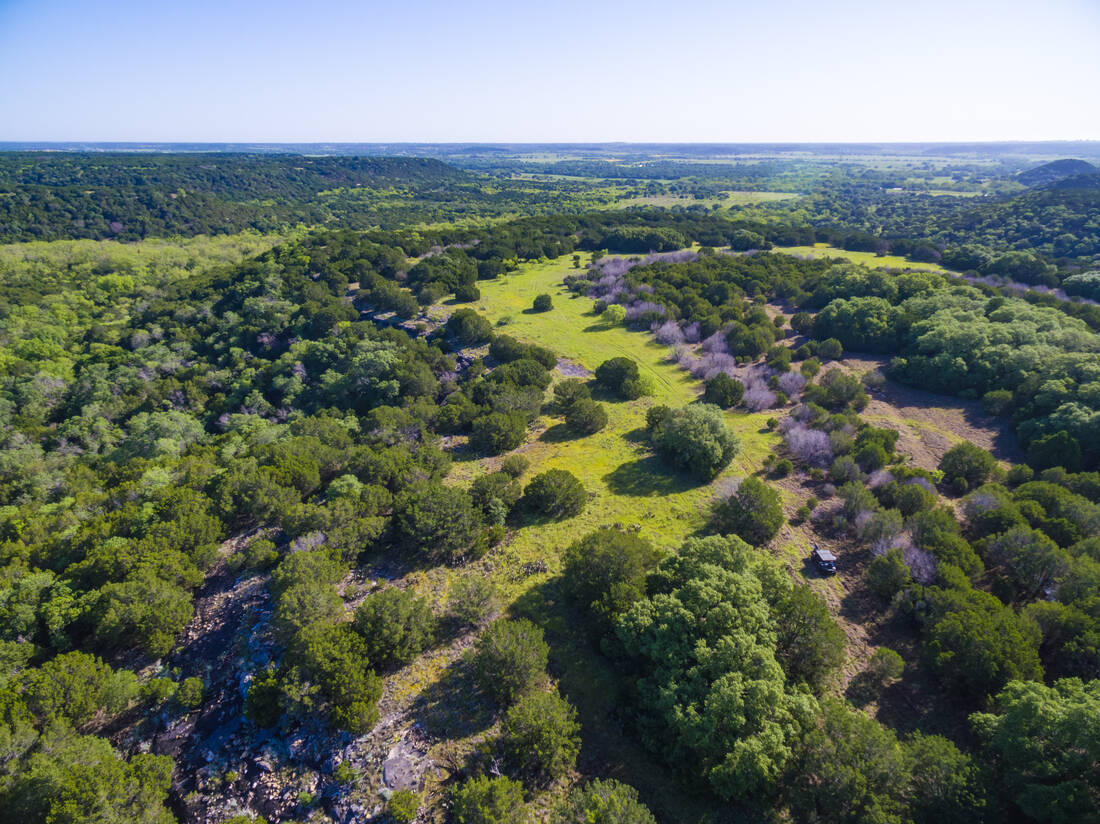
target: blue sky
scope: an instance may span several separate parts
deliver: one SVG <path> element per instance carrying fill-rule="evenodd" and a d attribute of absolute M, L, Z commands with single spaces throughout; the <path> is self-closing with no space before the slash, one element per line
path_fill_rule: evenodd
<path fill-rule="evenodd" d="M 0 0 L 0 140 L 283 141 L 820 141 L 1100 139 L 1100 0 L 922 0 L 903 3 L 890 0 L 711 0 L 509 3 L 492 0 L 403 0 L 399 2 L 204 0 Z"/>

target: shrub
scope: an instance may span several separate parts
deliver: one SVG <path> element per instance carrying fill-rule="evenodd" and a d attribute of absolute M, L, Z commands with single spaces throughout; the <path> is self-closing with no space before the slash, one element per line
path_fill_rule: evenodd
<path fill-rule="evenodd" d="M 399 824 L 409 824 L 415 820 L 420 806 L 420 795 L 411 789 L 399 789 L 392 794 L 386 804 L 386 812 L 390 819 Z"/>
<path fill-rule="evenodd" d="M 867 578 L 869 588 L 885 600 L 892 600 L 894 596 L 908 585 L 910 581 L 910 570 L 905 562 L 902 550 L 898 548 L 891 548 L 884 554 L 873 559 L 868 567 Z"/>
<path fill-rule="evenodd" d="M 740 442 L 736 435 L 728 429 L 721 411 L 717 407 L 707 404 L 693 404 L 668 414 L 660 425 L 653 432 L 653 443 L 656 450 L 665 460 L 677 468 L 689 471 L 700 479 L 709 481 L 728 465 L 740 450 Z"/>
<path fill-rule="evenodd" d="M 656 405 L 646 410 L 646 431 L 652 435 L 664 422 L 671 414 L 673 410 L 669 407 L 665 405 Z"/>
<path fill-rule="evenodd" d="M 481 294 L 479 288 L 473 284 L 459 284 L 454 291 L 454 296 L 456 301 L 466 303 L 477 301 L 481 299 Z"/>
<path fill-rule="evenodd" d="M 553 391 L 555 400 L 561 408 L 566 409 L 576 401 L 591 398 L 591 391 L 585 382 L 575 378 L 568 378 L 555 385 Z"/>
<path fill-rule="evenodd" d="M 179 685 L 175 693 L 175 699 L 178 704 L 185 709 L 191 710 L 199 707 L 202 703 L 204 695 L 204 685 L 202 679 L 195 677 L 190 677 L 183 680 Z"/>
<path fill-rule="evenodd" d="M 535 312 L 545 312 L 551 310 L 553 306 L 552 297 L 548 294 L 543 293 L 536 296 L 533 302 L 532 307 Z"/>
<path fill-rule="evenodd" d="M 452 563 L 483 552 L 481 520 L 469 494 L 465 490 L 433 482 L 422 486 L 402 499 L 398 504 L 394 522 L 397 540 L 408 552 Z"/>
<path fill-rule="evenodd" d="M 784 522 L 784 517 L 779 494 L 755 477 L 748 477 L 741 482 L 736 492 L 724 499 L 718 499 L 713 505 L 711 523 L 715 530 L 724 535 L 734 534 L 753 546 L 759 546 L 771 540 L 777 533 Z"/>
<path fill-rule="evenodd" d="M 868 662 L 867 667 L 868 674 L 878 687 L 884 687 L 900 678 L 904 671 L 905 664 L 900 654 L 888 647 L 881 647 L 873 653 Z"/>
<path fill-rule="evenodd" d="M 706 381 L 703 397 L 704 402 L 723 408 L 727 408 L 738 405 L 743 397 L 745 388 L 743 383 L 734 379 L 725 373 L 721 372 Z"/>
<path fill-rule="evenodd" d="M 604 312 L 602 313 L 603 317 L 609 324 L 616 325 L 623 323 L 626 317 L 626 308 L 618 304 L 612 304 L 607 306 Z"/>
<path fill-rule="evenodd" d="M 481 455 L 497 455 L 514 449 L 523 443 L 526 432 L 526 419 L 521 412 L 492 412 L 474 419 L 471 425 L 470 446 Z"/>
<path fill-rule="evenodd" d="M 451 616 L 464 626 L 476 626 L 492 615 L 496 608 L 496 590 L 491 580 L 480 575 L 468 574 L 454 582 L 451 587 L 448 599 L 448 610 Z"/>
<path fill-rule="evenodd" d="M 463 345 L 474 345 L 488 342 L 492 336 L 492 325 L 488 320 L 473 310 L 464 308 L 458 310 L 451 315 L 446 324 L 447 331 L 458 339 Z"/>
<path fill-rule="evenodd" d="M 940 460 L 938 467 L 943 473 L 945 482 L 950 484 L 952 488 L 964 492 L 978 487 L 985 483 L 996 468 L 996 461 L 990 453 L 971 443 L 964 441 L 949 449 Z"/>
<path fill-rule="evenodd" d="M 368 597 L 356 610 L 354 621 L 355 630 L 362 636 L 366 645 L 368 659 L 374 666 L 381 667 L 406 664 L 433 644 L 436 631 L 436 620 L 427 601 L 417 597 L 412 591 L 389 587 Z"/>
<path fill-rule="evenodd" d="M 600 363 L 595 372 L 595 378 L 598 385 L 619 395 L 623 395 L 625 385 L 639 380 L 639 370 L 636 362 L 626 357 L 616 357 Z"/>
<path fill-rule="evenodd" d="M 523 475 L 530 466 L 530 461 L 525 457 L 521 455 L 509 455 L 502 459 L 500 466 L 501 471 L 517 479 Z"/>
<path fill-rule="evenodd" d="M 522 503 L 526 510 L 539 515 L 555 518 L 564 518 L 579 515 L 583 510 L 587 501 L 587 493 L 578 478 L 567 470 L 553 469 L 536 475 L 525 488 Z"/>
<path fill-rule="evenodd" d="M 568 407 L 565 416 L 565 422 L 570 429 L 583 434 L 592 434 L 606 427 L 608 420 L 608 415 L 603 405 L 593 400 L 581 398 L 577 400 Z"/>
<path fill-rule="evenodd" d="M 543 638 L 542 630 L 526 619 L 510 620 L 498 619 L 479 636 L 475 646 L 472 663 L 475 678 L 481 688 L 499 705 L 508 705 L 544 681 L 548 655 L 548 647 Z"/>
<path fill-rule="evenodd" d="M 509 512 L 519 500 L 522 494 L 519 483 L 510 475 L 502 471 L 480 476 L 473 481 L 470 488 L 470 493 L 473 503 L 482 513 L 488 524 L 503 524 Z"/>
<path fill-rule="evenodd" d="M 563 776 L 574 767 L 580 747 L 579 725 L 576 720 L 576 712 L 572 705 L 555 693 L 533 692 L 524 696 L 508 710 L 502 721 L 501 744 L 506 760 L 523 774 L 548 782 Z"/>
<path fill-rule="evenodd" d="M 526 819 L 523 784 L 505 777 L 493 777 L 479 776 L 468 780 L 454 790 L 452 796 L 452 814 L 455 824 L 524 824 Z"/>
<path fill-rule="evenodd" d="M 570 793 L 567 800 L 560 803 L 551 813 L 550 824 L 656 824 L 656 820 L 647 807 L 639 801 L 637 791 L 632 787 L 612 779 L 604 780 L 594 780 L 582 787 L 575 787 Z"/>

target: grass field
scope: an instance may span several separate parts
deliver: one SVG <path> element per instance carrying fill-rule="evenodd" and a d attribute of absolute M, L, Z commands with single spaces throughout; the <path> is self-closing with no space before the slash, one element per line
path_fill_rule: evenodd
<path fill-rule="evenodd" d="M 903 257 L 890 255 L 880 256 L 870 252 L 849 251 L 830 246 L 822 242 L 809 246 L 776 247 L 774 251 L 786 254 L 822 258 L 827 257 L 844 259 L 874 268 L 891 268 L 929 271 L 945 274 L 954 274 L 937 264 L 912 261 Z"/>
<path fill-rule="evenodd" d="M 517 451 L 531 460 L 531 474 L 551 468 L 566 468 L 578 476 L 590 493 L 590 505 L 578 519 L 520 529 L 507 549 L 513 562 L 544 561 L 551 572 L 557 570 L 558 554 L 570 541 L 603 524 L 639 524 L 643 533 L 656 542 L 673 546 L 703 525 L 706 506 L 713 494 L 709 486 L 685 475 L 672 473 L 650 453 L 644 434 L 645 411 L 656 402 L 678 407 L 697 399 L 701 384 L 667 360 L 668 348 L 653 343 L 648 334 L 608 324 L 592 312 L 593 300 L 573 296 L 561 286 L 563 277 L 573 271 L 567 257 L 551 263 L 525 265 L 518 273 L 481 285 L 482 299 L 473 306 L 496 324 L 506 320 L 498 329 L 519 339 L 547 346 L 574 364 L 591 372 L 609 357 L 624 356 L 634 359 L 654 387 L 654 395 L 631 402 L 607 401 L 610 425 L 597 434 L 578 439 L 568 432 L 559 418 L 546 416 L 536 428 L 536 435 Z M 742 451 L 725 474 L 742 476 L 758 470 L 778 437 L 762 430 L 768 414 L 727 413 L 727 422 L 742 440 Z M 461 480 L 471 479 L 495 466 L 494 458 L 458 463 L 451 477 Z M 536 294 L 551 293 L 555 307 L 546 313 L 527 312 Z"/>
<path fill-rule="evenodd" d="M 621 199 L 614 204 L 615 208 L 642 205 L 664 207 L 701 205 L 709 208 L 716 207 L 722 208 L 780 201 L 798 198 L 800 195 L 795 193 L 760 191 L 729 191 L 726 198 L 706 198 L 698 199 L 689 195 L 657 195 L 626 197 Z"/>

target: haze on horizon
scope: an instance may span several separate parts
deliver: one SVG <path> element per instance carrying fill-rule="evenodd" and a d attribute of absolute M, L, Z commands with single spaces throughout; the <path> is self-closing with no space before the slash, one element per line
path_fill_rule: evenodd
<path fill-rule="evenodd" d="M 676 5 L 618 0 L 597 4 L 563 0 L 552 8 L 487 0 L 458 4 L 421 0 L 392 4 L 321 0 L 305 6 L 280 0 L 197 0 L 175 4 L 0 1 L 0 141 L 321 142 L 880 142 L 1100 139 L 1100 4 L 1093 0 L 1054 0 L 1039 7 L 1021 0 L 932 0 L 918 5 L 849 0 L 828 4 L 799 0 L 750 3 L 739 0 L 687 0 Z"/>

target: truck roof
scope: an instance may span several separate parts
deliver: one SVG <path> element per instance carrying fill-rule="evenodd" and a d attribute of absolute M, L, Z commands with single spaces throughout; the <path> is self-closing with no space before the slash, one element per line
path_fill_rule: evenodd
<path fill-rule="evenodd" d="M 819 559 L 823 561 L 836 561 L 837 559 L 835 555 L 828 550 L 822 549 L 817 549 L 815 551 Z"/>

